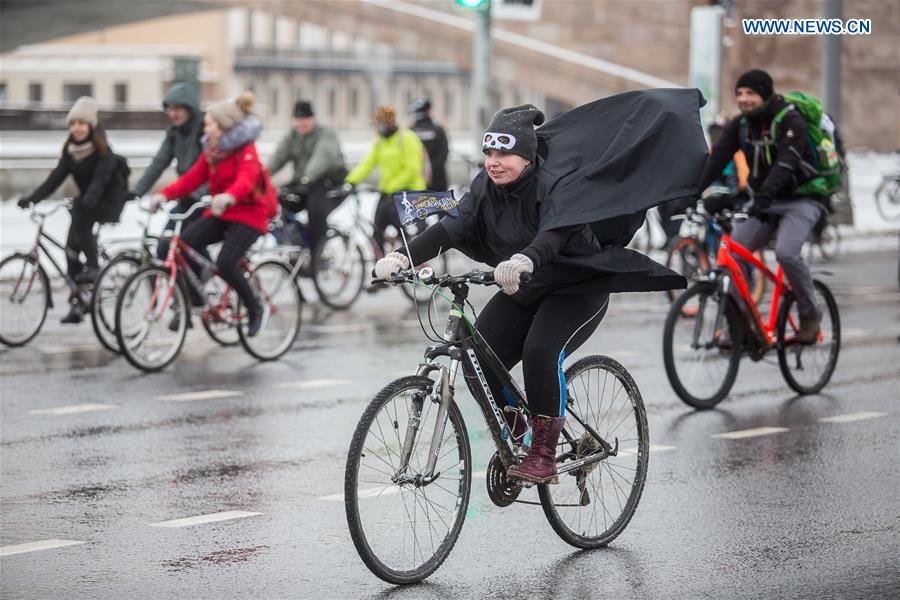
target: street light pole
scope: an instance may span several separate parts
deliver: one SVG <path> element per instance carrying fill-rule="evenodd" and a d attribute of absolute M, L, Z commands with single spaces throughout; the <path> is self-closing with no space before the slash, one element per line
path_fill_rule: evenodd
<path fill-rule="evenodd" d="M 474 12 L 476 24 L 473 43 L 473 60 L 471 94 L 473 138 L 475 142 L 476 156 L 481 151 L 482 136 L 491 115 L 492 105 L 491 78 L 492 47 L 490 2 L 486 1 L 480 9 Z"/>
<path fill-rule="evenodd" d="M 822 79 L 821 84 L 821 94 L 825 111 L 833 118 L 836 123 L 840 123 L 841 103 L 840 92 L 841 82 L 842 35 L 822 35 L 821 64 Z M 825 0 L 824 9 L 824 19 L 842 19 L 843 0 Z"/>

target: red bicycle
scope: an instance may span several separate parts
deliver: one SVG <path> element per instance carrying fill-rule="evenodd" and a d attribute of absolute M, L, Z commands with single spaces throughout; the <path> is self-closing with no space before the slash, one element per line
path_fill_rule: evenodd
<path fill-rule="evenodd" d="M 255 337 L 246 334 L 246 317 L 237 294 L 221 281 L 216 283 L 217 267 L 180 239 L 182 224 L 192 213 L 208 205 L 208 197 L 180 215 L 169 215 L 169 219 L 176 222 L 167 257 L 163 263 L 156 262 L 139 269 L 128 278 L 118 296 L 115 312 L 115 328 L 119 347 L 128 361 L 137 368 L 149 372 L 161 370 L 174 360 L 182 348 L 190 322 L 192 309 L 199 313 L 206 329 L 210 331 L 230 327 L 236 328 L 241 343 L 250 354 L 261 360 L 273 360 L 285 353 L 296 339 L 301 323 L 302 297 L 288 265 L 278 260 L 268 260 L 252 265 L 245 259 L 241 259 L 241 267 L 261 301 L 264 309 L 263 325 Z M 201 266 L 203 275 L 198 276 L 188 264 L 186 255 Z"/>
<path fill-rule="evenodd" d="M 731 214 L 726 212 L 715 217 L 723 232 L 714 269 L 702 280 L 691 286 L 671 305 L 666 319 L 663 338 L 664 364 L 668 378 L 677 395 L 688 405 L 701 409 L 711 408 L 727 396 L 735 381 L 741 357 L 745 354 L 759 362 L 772 348 L 776 350 L 781 373 L 790 387 L 800 394 L 817 393 L 828 383 L 836 367 L 840 346 L 840 319 L 837 305 L 832 293 L 822 281 L 814 279 L 815 303 L 821 315 L 818 339 L 813 344 L 796 341 L 799 324 L 796 297 L 785 279 L 781 265 L 774 273 L 748 250 L 733 240 L 730 234 Z M 755 273 L 772 281 L 774 289 L 765 320 L 751 293 L 752 286 L 735 257 L 742 258 L 755 268 Z"/>

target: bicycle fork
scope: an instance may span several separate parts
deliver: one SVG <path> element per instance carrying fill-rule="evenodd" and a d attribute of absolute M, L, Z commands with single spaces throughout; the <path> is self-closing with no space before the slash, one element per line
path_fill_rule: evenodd
<path fill-rule="evenodd" d="M 422 473 L 410 476 L 407 472 L 409 463 L 421 423 L 421 419 L 425 398 L 421 396 L 413 398 L 410 417 L 400 456 L 401 458 L 397 474 L 392 478 L 397 484 L 410 483 L 418 487 L 431 483 L 440 476 L 440 472 L 434 473 L 440 455 L 441 445 L 447 422 L 450 403 L 453 399 L 453 389 L 455 380 L 460 364 L 459 360 L 451 359 L 449 368 L 445 366 L 440 367 L 441 373 L 439 407 L 428 456 L 428 461 L 425 469 Z"/>

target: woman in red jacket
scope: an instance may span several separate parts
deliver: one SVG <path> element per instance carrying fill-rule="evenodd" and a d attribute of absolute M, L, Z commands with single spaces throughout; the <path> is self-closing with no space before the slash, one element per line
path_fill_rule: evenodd
<path fill-rule="evenodd" d="M 195 164 L 183 176 L 151 198 L 151 211 L 156 211 L 164 201 L 185 197 L 208 181 L 213 198 L 210 207 L 205 210 L 203 218 L 189 225 L 182 233 L 182 240 L 192 248 L 201 249 L 219 241 L 223 243 L 216 262 L 221 277 L 237 292 L 248 312 L 247 334 L 253 336 L 259 331 L 263 313 L 261 303 L 245 278 L 239 266 L 240 259 L 259 236 L 267 231 L 267 208 L 255 200 L 254 190 L 261 176 L 261 166 L 254 143 L 258 130 L 234 150 L 224 150 L 221 141 L 226 134 L 250 115 L 254 102 L 253 94 L 246 92 L 233 101 L 224 101 L 210 107 L 204 115 L 204 150 Z"/>

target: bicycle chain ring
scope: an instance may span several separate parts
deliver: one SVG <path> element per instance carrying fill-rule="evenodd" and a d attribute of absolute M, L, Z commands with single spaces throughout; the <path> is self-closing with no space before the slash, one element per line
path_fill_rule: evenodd
<path fill-rule="evenodd" d="M 510 480 L 507 476 L 505 467 L 499 457 L 498 453 L 495 452 L 488 463 L 486 480 L 486 484 L 489 497 L 494 504 L 499 507 L 507 507 L 516 501 L 522 489 L 521 485 Z"/>

